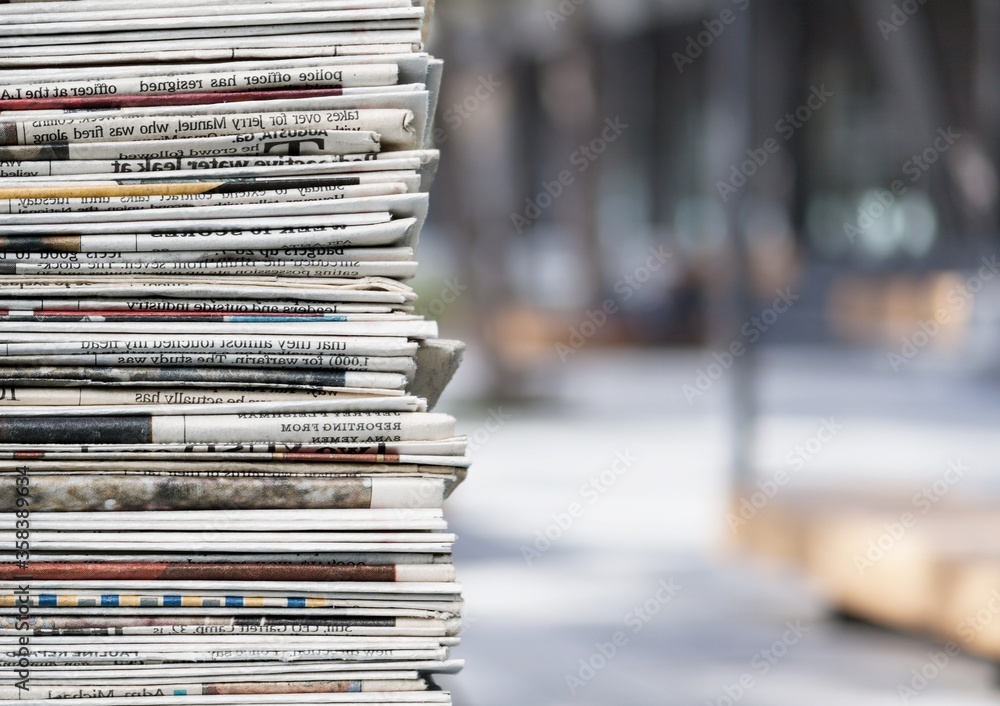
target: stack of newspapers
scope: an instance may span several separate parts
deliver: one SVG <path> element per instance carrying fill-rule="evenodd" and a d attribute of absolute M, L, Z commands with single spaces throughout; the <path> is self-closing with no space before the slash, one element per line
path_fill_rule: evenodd
<path fill-rule="evenodd" d="M 460 362 L 462 344 L 436 338 L 437 326 L 414 313 L 414 255 L 439 154 L 429 147 L 442 66 L 422 50 L 430 8 L 419 0 L 79 0 L 0 4 L 0 575 L 0 705 L 85 697 L 91 704 L 342 704 L 451 703 L 433 677 L 459 670 L 448 649 L 457 643 L 461 605 L 441 503 L 466 475 L 466 440 L 456 436 L 454 418 L 430 411 Z"/>

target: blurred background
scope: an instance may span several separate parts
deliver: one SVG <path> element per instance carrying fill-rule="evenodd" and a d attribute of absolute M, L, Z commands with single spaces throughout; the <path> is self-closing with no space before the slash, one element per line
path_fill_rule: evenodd
<path fill-rule="evenodd" d="M 476 463 L 448 509 L 460 538 L 456 558 L 467 594 L 468 625 L 460 652 L 468 671 L 448 685 L 462 706 L 594 704 L 845 704 L 1000 704 L 996 663 L 1000 656 L 1000 433 L 1000 249 L 997 196 L 1000 185 L 1000 2 L 984 0 L 439 0 L 430 47 L 447 65 L 436 136 L 443 157 L 421 250 L 420 309 L 441 320 L 443 334 L 469 341 L 468 358 L 440 407 L 458 416 L 473 442 Z"/>

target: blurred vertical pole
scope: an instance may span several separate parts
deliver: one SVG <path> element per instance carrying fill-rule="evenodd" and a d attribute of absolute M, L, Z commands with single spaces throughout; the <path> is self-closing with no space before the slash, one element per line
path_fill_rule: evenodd
<path fill-rule="evenodd" d="M 600 300 L 603 290 L 604 274 L 600 247 L 598 219 L 598 204 L 600 197 L 600 178 L 604 165 L 601 159 L 593 167 L 588 169 L 578 178 L 582 194 L 582 202 L 579 208 L 574 208 L 575 216 L 570 226 L 580 234 L 583 265 L 592 288 L 589 296 L 594 300 Z M 594 87 L 597 106 L 591 108 L 590 115 L 575 124 L 574 144 L 588 144 L 595 134 L 600 134 L 604 113 L 607 109 L 608 99 L 604 73 L 614 58 L 613 47 L 605 36 L 588 23 L 585 31 L 581 28 L 575 28 L 579 32 L 574 39 L 574 50 L 581 58 L 590 53 L 594 58 L 587 62 L 590 83 Z"/>
<path fill-rule="evenodd" d="M 746 160 L 751 138 L 753 109 L 752 86 L 752 36 L 755 2 L 751 2 L 708 51 L 709 115 L 707 192 L 717 197 L 716 180 L 727 178 L 732 165 L 739 165 Z M 725 347 L 738 340 L 741 323 L 754 316 L 748 245 L 742 217 L 749 184 L 745 184 L 725 201 L 727 255 L 724 270 L 730 274 L 721 314 L 726 325 L 715 328 L 725 332 L 723 339 Z M 733 474 L 733 489 L 737 495 L 752 486 L 755 472 L 753 464 L 756 421 L 756 389 L 757 357 L 754 345 L 745 345 L 746 354 L 735 358 L 731 372 L 732 392 L 730 417 L 731 431 L 731 466 Z M 716 4 L 712 17 L 717 17 L 723 8 L 733 9 L 735 5 L 727 0 Z"/>
<path fill-rule="evenodd" d="M 974 124 L 987 158 L 995 169 L 1000 163 L 1000 136 L 996 127 L 1000 122 L 1000 88 L 996 79 L 1000 72 L 1000 5 L 993 0 L 977 0 L 974 10 L 975 24 L 978 32 L 976 68 L 975 108 L 976 112 Z M 985 228 L 993 248 L 1000 239 L 1000 213 L 995 199 L 992 199 L 985 217 Z"/>

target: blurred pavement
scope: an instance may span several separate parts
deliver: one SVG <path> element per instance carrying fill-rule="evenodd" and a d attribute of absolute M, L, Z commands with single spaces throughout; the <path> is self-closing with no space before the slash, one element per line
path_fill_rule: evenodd
<path fill-rule="evenodd" d="M 442 682 L 455 693 L 457 706 L 749 705 L 757 706 L 926 704 L 1000 704 L 996 666 L 966 657 L 951 658 L 926 685 L 910 682 L 942 647 L 932 642 L 832 619 L 822 597 L 794 576 L 777 574 L 727 550 L 728 530 L 723 520 L 728 500 L 727 376 L 690 406 L 681 391 L 712 358 L 679 352 L 623 353 L 586 350 L 544 374 L 552 398 L 529 407 L 474 408 L 475 355 L 440 408 L 457 414 L 478 447 L 470 477 L 448 503 L 448 513 L 459 538 L 455 558 L 466 593 L 469 624 L 456 655 L 469 661 L 461 679 Z M 899 375 L 891 375 L 884 355 L 783 348 L 762 351 L 760 389 L 765 390 L 756 457 L 761 477 L 790 466 L 789 453 L 812 438 L 831 416 L 840 427 L 834 438 L 795 472 L 790 487 L 845 482 L 854 486 L 894 479 L 918 488 L 941 473 L 951 459 L 960 459 L 974 470 L 956 493 L 998 492 L 1000 461 L 992 451 L 1000 414 L 999 381 L 965 377 L 950 366 L 921 360 Z M 905 701 L 898 686 L 920 687 Z M 548 547 L 538 536 L 546 532 L 554 539 Z"/>

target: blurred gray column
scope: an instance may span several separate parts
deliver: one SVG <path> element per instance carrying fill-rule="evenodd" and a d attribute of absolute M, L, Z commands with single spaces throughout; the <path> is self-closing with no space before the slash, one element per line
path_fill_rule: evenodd
<path fill-rule="evenodd" d="M 705 193 L 719 196 L 714 183 L 729 173 L 730 167 L 746 160 L 752 132 L 752 35 L 755 3 L 752 2 L 723 33 L 706 54 L 708 62 L 708 138 L 705 183 Z M 749 184 L 728 197 L 725 203 L 727 251 L 719 254 L 725 263 L 718 269 L 726 275 L 720 279 L 718 296 L 712 298 L 714 305 L 711 313 L 715 319 L 710 327 L 713 348 L 720 344 L 726 348 L 734 341 L 740 340 L 740 325 L 754 315 L 746 234 L 741 218 Z M 752 485 L 754 478 L 753 457 L 756 416 L 756 398 L 755 381 L 757 366 L 755 346 L 746 346 L 746 353 L 736 359 L 730 374 L 732 394 L 730 415 L 734 490 L 738 493 Z M 724 9 L 734 9 L 735 5 L 727 0 L 713 4 L 710 17 L 716 17 Z"/>

